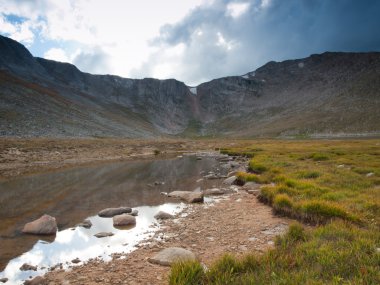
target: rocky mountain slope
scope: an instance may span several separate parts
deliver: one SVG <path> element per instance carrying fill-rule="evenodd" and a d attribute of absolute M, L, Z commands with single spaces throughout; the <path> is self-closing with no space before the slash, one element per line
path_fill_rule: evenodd
<path fill-rule="evenodd" d="M 163 80 L 151 79 L 128 79 L 110 75 L 94 75 L 81 72 L 74 65 L 33 57 L 25 47 L 16 41 L 0 36 L 0 136 L 111 137 L 144 138 L 162 136 L 236 136 L 240 137 L 325 135 L 346 134 L 372 135 L 380 133 L 380 60 L 380 53 L 326 53 L 302 59 L 268 63 L 255 71 L 242 76 L 233 76 L 213 80 L 192 88 L 174 79 Z"/>

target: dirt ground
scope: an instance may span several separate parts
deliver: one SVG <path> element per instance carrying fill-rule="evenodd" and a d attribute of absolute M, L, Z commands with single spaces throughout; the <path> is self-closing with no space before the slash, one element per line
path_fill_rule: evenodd
<path fill-rule="evenodd" d="M 48 284 L 168 284 L 169 267 L 152 264 L 148 262 L 148 258 L 153 256 L 163 248 L 172 247 L 180 247 L 188 249 L 195 253 L 206 266 L 210 265 L 215 259 L 227 252 L 238 255 L 250 252 L 260 254 L 269 248 L 273 247 L 275 236 L 285 232 L 290 222 L 289 219 L 277 217 L 272 214 L 271 208 L 259 202 L 253 194 L 249 194 L 244 190 L 239 190 L 238 192 L 224 196 L 211 205 L 205 204 L 192 204 L 185 211 L 185 217 L 178 217 L 172 220 L 166 220 L 161 223 L 162 228 L 154 237 L 143 244 L 135 251 L 127 255 L 115 255 L 111 262 L 104 262 L 97 260 L 93 260 L 83 265 L 77 266 L 68 271 L 56 270 L 49 272 L 45 277 Z"/>
<path fill-rule="evenodd" d="M 46 138 L 32 139 L 26 139 L 0 138 L 0 180 L 8 179 L 12 177 L 65 168 L 80 165 L 122 160 L 134 159 L 137 157 L 150 157 L 156 154 L 171 154 L 187 151 L 206 150 L 233 145 L 236 142 L 230 141 L 196 140 L 198 141 L 169 139 L 141 140 L 119 139 L 50 139 Z"/>

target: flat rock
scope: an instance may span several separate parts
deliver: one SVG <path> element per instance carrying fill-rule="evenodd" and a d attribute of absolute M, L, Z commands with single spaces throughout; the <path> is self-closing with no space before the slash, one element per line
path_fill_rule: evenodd
<path fill-rule="evenodd" d="M 203 193 L 201 192 L 180 191 L 179 191 L 173 191 L 168 194 L 168 197 L 172 197 L 179 198 L 182 200 L 187 202 L 188 203 L 194 203 L 203 202 Z"/>
<path fill-rule="evenodd" d="M 229 177 L 223 181 L 223 184 L 228 185 L 232 185 L 235 181 L 237 177 L 234 175 Z"/>
<path fill-rule="evenodd" d="M 120 226 L 135 225 L 136 223 L 136 219 L 134 216 L 127 214 L 123 214 L 121 215 L 117 215 L 113 217 L 113 225 L 116 226 Z"/>
<path fill-rule="evenodd" d="M 204 191 L 204 195 L 207 196 L 222 195 L 226 193 L 221 189 L 217 188 L 210 188 L 212 189 L 208 189 Z"/>
<path fill-rule="evenodd" d="M 174 218 L 174 216 L 168 213 L 163 211 L 159 211 L 154 217 L 154 218 L 159 219 L 170 219 Z"/>
<path fill-rule="evenodd" d="M 24 283 L 24 285 L 46 285 L 47 283 L 46 279 L 41 276 L 38 276 L 30 280 L 26 280 Z"/>
<path fill-rule="evenodd" d="M 180 261 L 197 260 L 196 255 L 192 252 L 188 250 L 182 248 L 174 247 L 170 247 L 172 248 L 168 248 L 164 249 L 158 253 L 153 257 L 148 259 L 149 262 L 165 266 L 170 266 L 172 263 Z"/>
<path fill-rule="evenodd" d="M 56 234 L 57 230 L 57 225 L 56 220 L 55 218 L 45 214 L 36 220 L 26 224 L 21 232 L 29 234 L 46 235 L 52 235 Z"/>
<path fill-rule="evenodd" d="M 103 217 L 112 217 L 118 215 L 120 215 L 126 213 L 131 213 L 132 211 L 133 210 L 129 207 L 120 207 L 116 208 L 108 208 L 101 210 L 98 214 L 98 216 Z"/>
<path fill-rule="evenodd" d="M 76 226 L 81 227 L 87 228 L 87 229 L 92 227 L 92 222 L 89 220 L 84 220 L 83 222 L 78 224 L 78 225 Z"/>
<path fill-rule="evenodd" d="M 98 238 L 102 238 L 111 236 L 115 235 L 111 232 L 100 232 L 94 235 L 94 236 Z"/>
<path fill-rule="evenodd" d="M 19 269 L 22 271 L 35 271 L 37 270 L 37 266 L 29 265 L 31 264 L 24 263 Z"/>
<path fill-rule="evenodd" d="M 242 188 L 242 189 L 247 190 L 259 190 L 261 186 L 262 185 L 254 182 L 246 182 Z"/>

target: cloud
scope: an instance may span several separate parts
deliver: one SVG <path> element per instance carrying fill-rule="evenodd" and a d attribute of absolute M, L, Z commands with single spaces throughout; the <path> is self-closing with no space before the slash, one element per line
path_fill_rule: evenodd
<path fill-rule="evenodd" d="M 373 0 L 364 2 L 353 0 L 312 0 L 308 1 L 294 0 L 263 0 L 249 1 L 215 0 L 211 4 L 201 6 L 195 9 L 182 20 L 177 23 L 163 26 L 160 31 L 160 35 L 151 42 L 156 50 L 140 68 L 135 70 L 135 74 L 149 72 L 153 75 L 160 77 L 152 66 L 161 62 L 166 62 L 168 55 L 162 55 L 164 51 L 180 44 L 185 47 L 181 55 L 176 57 L 176 68 L 166 67 L 173 72 L 167 76 L 175 77 L 192 85 L 221 76 L 244 74 L 255 69 L 269 61 L 305 57 L 313 53 L 319 53 L 327 51 L 359 51 L 380 50 L 380 35 L 377 30 L 380 25 L 380 2 Z"/>
<path fill-rule="evenodd" d="M 38 28 L 38 25 L 37 25 L 31 21 L 24 20 L 20 21 L 10 22 L 5 15 L 1 14 L 0 15 L 0 31 L 4 34 L 14 39 L 27 45 L 28 46 L 33 43 L 35 37 L 34 30 Z"/>
<path fill-rule="evenodd" d="M 250 3 L 246 2 L 240 3 L 236 3 L 235 2 L 227 4 L 226 9 L 226 11 L 227 15 L 232 17 L 233 18 L 237 18 L 239 17 L 247 11 L 250 5 Z"/>
<path fill-rule="evenodd" d="M 57 48 L 52 48 L 45 52 L 43 57 L 47 59 L 63 62 L 70 62 L 70 60 L 66 53 L 63 49 Z"/>
<path fill-rule="evenodd" d="M 110 60 L 109 55 L 104 52 L 101 48 L 93 48 L 90 50 L 82 51 L 78 51 L 77 54 L 73 56 L 72 63 L 75 65 L 81 70 L 86 71 L 90 69 L 92 73 L 99 74 L 103 74 L 110 73 Z"/>
<path fill-rule="evenodd" d="M 78 56 L 77 62 L 84 68 L 95 67 L 94 71 L 87 68 L 86 72 L 100 72 L 99 65 L 90 63 L 92 58 L 106 59 L 109 70 L 100 73 L 109 72 L 124 76 L 129 76 L 132 69 L 138 67 L 152 50 L 148 43 L 150 39 L 158 35 L 160 27 L 167 23 L 174 23 L 180 20 L 187 14 L 189 10 L 201 4 L 205 0 L 194 0 L 180 1 L 166 0 L 156 1 L 146 0 L 134 1 L 112 0 L 107 1 L 101 0 L 62 0 L 58 1 L 48 0 L 0 0 L 0 15 L 16 15 L 24 18 L 40 28 L 33 30 L 34 38 L 27 39 L 35 56 L 42 56 L 47 55 L 51 58 L 58 58 L 55 50 L 48 52 L 53 48 L 64 50 L 67 57 L 73 60 L 79 48 L 82 52 L 82 56 Z M 0 32 L 15 39 L 15 33 L 7 33 L 0 26 Z M 98 51 L 89 52 L 100 47 L 102 50 L 102 57 Z M 9 20 L 5 22 L 13 25 Z M 63 58 L 61 52 L 59 59 Z"/>
<path fill-rule="evenodd" d="M 58 60 L 66 60 L 75 64 L 83 71 L 97 73 L 111 73 L 127 77 L 138 77 L 176 78 L 192 85 L 223 76 L 243 74 L 253 70 L 269 61 L 305 57 L 313 53 L 320 53 L 326 51 L 359 51 L 380 50 L 380 35 L 377 30 L 380 25 L 380 1 L 374 0 L 361 1 L 353 0 L 195 0 L 182 1 L 168 0 L 155 1 L 147 0 L 133 1 L 111 0 L 56 0 L 0 0 L 0 32 L 26 44 L 36 56 L 44 56 Z M 21 21 L 12 21 L 13 15 L 20 17 Z"/>

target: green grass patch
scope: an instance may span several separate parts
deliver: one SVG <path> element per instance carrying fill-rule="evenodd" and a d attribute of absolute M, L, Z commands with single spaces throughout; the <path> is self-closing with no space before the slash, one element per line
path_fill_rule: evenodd
<path fill-rule="evenodd" d="M 324 161 L 329 160 L 329 156 L 327 154 L 319 153 L 314 153 L 308 157 L 315 161 Z"/>
<path fill-rule="evenodd" d="M 247 182 L 251 182 L 262 183 L 268 182 L 265 179 L 255 174 L 243 172 L 238 172 L 236 175 L 237 179 L 236 183 L 239 185 L 243 185 Z"/>
<path fill-rule="evenodd" d="M 380 158 L 380 139 L 351 141 L 347 140 L 321 141 L 314 140 L 290 141 L 271 141 L 259 140 L 249 145 L 249 142 L 235 143 L 234 147 L 228 150 L 237 155 L 252 151 L 256 157 L 249 162 L 250 173 L 241 172 L 238 176 L 242 183 L 249 181 L 269 184 L 263 186 L 259 195 L 259 200 L 273 207 L 275 212 L 317 226 L 306 229 L 299 223 L 290 226 L 287 234 L 277 239 L 275 249 L 262 255 L 250 254 L 237 258 L 232 255 L 225 256 L 209 266 L 209 271 L 204 270 L 193 283 L 170 283 L 174 284 L 380 284 Z M 253 150 L 261 149 L 260 153 Z"/>
<path fill-rule="evenodd" d="M 261 174 L 269 169 L 267 167 L 252 160 L 249 163 L 248 170 L 252 172 L 257 174 Z"/>

